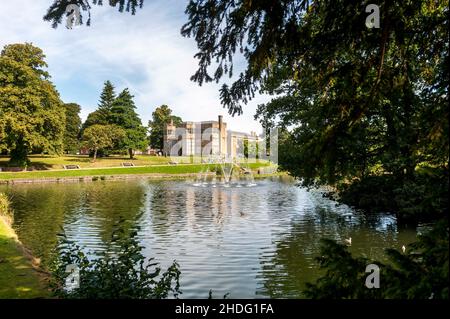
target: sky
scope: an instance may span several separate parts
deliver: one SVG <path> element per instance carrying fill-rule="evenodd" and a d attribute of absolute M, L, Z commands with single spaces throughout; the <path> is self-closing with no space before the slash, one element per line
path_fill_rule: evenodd
<path fill-rule="evenodd" d="M 133 16 L 129 13 L 120 13 L 109 5 L 95 6 L 91 9 L 92 22 L 90 27 L 84 25 L 71 29 L 65 28 L 65 21 L 56 29 L 42 19 L 53 0 L 0 0 L 0 48 L 7 44 L 30 42 L 44 50 L 50 75 L 63 101 L 77 103 L 82 106 L 81 116 L 84 121 L 88 114 L 96 109 L 104 81 L 109 80 L 115 85 L 117 94 L 127 86 L 135 98 L 136 106 L 144 125 L 148 123 L 155 108 L 163 104 L 169 105 L 174 114 L 186 121 L 195 121 L 216 120 L 218 115 L 223 115 L 229 129 L 246 132 L 254 131 L 260 133 L 262 128 L 254 118 L 257 105 L 268 101 L 268 96 L 258 96 L 244 106 L 244 115 L 232 117 L 220 103 L 219 90 L 222 83 L 208 83 L 201 86 L 189 80 L 197 68 L 197 60 L 193 57 L 197 51 L 196 42 L 191 38 L 183 38 L 180 33 L 181 26 L 188 21 L 184 11 L 188 0 L 145 0 L 144 7 Z M 237 58 L 237 69 L 245 67 L 245 61 Z"/>

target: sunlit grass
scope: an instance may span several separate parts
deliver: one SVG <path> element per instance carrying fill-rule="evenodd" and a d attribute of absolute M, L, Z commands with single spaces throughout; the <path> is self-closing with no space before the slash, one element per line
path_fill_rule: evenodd
<path fill-rule="evenodd" d="M 12 229 L 8 226 L 2 217 L 0 217 L 0 299 L 13 298 L 42 298 L 49 297 L 50 293 L 45 287 L 43 280 L 39 276 L 36 270 L 31 266 L 31 262 L 24 257 Z"/>

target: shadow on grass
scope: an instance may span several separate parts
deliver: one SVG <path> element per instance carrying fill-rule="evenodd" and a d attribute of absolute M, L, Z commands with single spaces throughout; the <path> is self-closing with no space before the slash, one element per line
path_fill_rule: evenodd
<path fill-rule="evenodd" d="M 28 259 L 23 255 L 19 244 L 16 240 L 11 231 L 5 226 L 4 222 L 0 219 L 0 299 L 9 298 L 17 299 L 20 298 L 46 298 L 50 297 L 50 293 L 45 287 L 44 279 L 33 267 Z"/>

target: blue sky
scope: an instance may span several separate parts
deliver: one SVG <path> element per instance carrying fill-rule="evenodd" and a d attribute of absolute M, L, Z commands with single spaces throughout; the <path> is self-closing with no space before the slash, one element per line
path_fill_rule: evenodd
<path fill-rule="evenodd" d="M 244 107 L 244 115 L 231 117 L 220 104 L 218 89 L 221 84 L 210 83 L 201 86 L 188 80 L 197 68 L 197 61 L 193 56 L 197 52 L 195 40 L 180 36 L 180 28 L 188 20 L 184 12 L 187 1 L 181 0 L 145 0 L 144 8 L 138 11 L 135 17 L 127 13 L 120 13 L 114 8 L 107 6 L 93 6 L 91 13 L 92 23 L 91 27 L 81 26 L 68 31 L 63 24 L 56 29 L 42 19 L 53 0 L 20 0 L 8 1 L 2 0 L 0 6 L 0 47 L 12 43 L 31 42 L 44 50 L 52 79 L 64 102 L 75 102 L 81 105 L 83 119 L 97 107 L 98 100 L 104 81 L 108 79 L 114 83 L 118 92 L 127 86 L 135 97 L 135 101 L 144 124 L 149 120 L 154 109 L 161 104 L 168 104 L 174 112 L 185 120 L 196 121 L 216 119 L 218 114 L 222 114 L 230 129 L 241 131 L 261 131 L 260 125 L 253 118 L 257 105 L 266 101 L 268 97 L 258 96 Z M 244 61 L 237 59 L 238 65 L 244 67 Z"/>

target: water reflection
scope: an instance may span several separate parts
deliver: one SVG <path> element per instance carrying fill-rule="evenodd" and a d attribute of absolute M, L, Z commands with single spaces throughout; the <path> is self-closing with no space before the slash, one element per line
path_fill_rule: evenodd
<path fill-rule="evenodd" d="M 184 297 L 206 298 L 211 288 L 218 297 L 230 292 L 230 297 L 300 297 L 305 282 L 314 280 L 318 275 L 317 266 L 313 258 L 318 255 L 319 239 L 323 237 L 332 238 L 342 242 L 344 238 L 353 237 L 351 251 L 359 255 L 381 259 L 383 249 L 389 247 L 398 248 L 414 239 L 416 233 L 411 230 L 397 230 L 395 218 L 389 215 L 374 215 L 367 217 L 344 206 L 338 206 L 317 191 L 308 192 L 289 181 L 274 179 L 256 181 L 254 187 L 245 188 L 229 187 L 195 187 L 191 181 L 156 181 L 142 180 L 94 183 L 2 186 L 0 192 L 5 191 L 12 197 L 15 214 L 15 226 L 22 241 L 46 261 L 50 258 L 49 254 L 56 244 L 57 234 L 63 226 L 69 238 L 86 247 L 86 251 L 105 250 L 115 225 L 121 218 L 125 219 L 129 230 L 139 227 L 138 237 L 144 247 L 145 256 L 155 257 L 164 266 L 168 266 L 175 259 L 180 263 L 182 275 L 181 282 Z"/>

